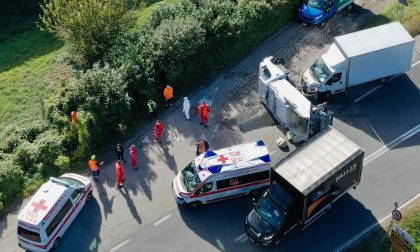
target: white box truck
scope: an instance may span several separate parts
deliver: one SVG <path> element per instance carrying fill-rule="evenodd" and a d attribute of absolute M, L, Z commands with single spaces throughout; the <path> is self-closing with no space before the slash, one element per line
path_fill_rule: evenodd
<path fill-rule="evenodd" d="M 276 167 L 272 167 L 272 182 L 269 188 L 256 203 L 254 208 L 246 218 L 245 223 L 246 233 L 252 242 L 262 246 L 276 245 L 282 241 L 288 233 L 297 228 L 305 228 L 316 220 L 351 188 L 355 188 L 361 180 L 364 152 L 360 147 L 332 127 L 329 127 L 323 131 L 282 160 Z"/>
<path fill-rule="evenodd" d="M 289 72 L 283 65 L 284 61 L 280 58 L 275 58 L 271 56 L 266 58 L 260 63 L 258 91 L 259 95 L 261 101 L 279 123 L 288 130 L 287 134 L 287 138 L 295 143 L 308 140 L 312 136 L 332 124 L 332 113 L 326 111 L 326 104 L 315 106 L 298 90 L 289 82 L 287 76 Z"/>
<path fill-rule="evenodd" d="M 344 92 L 346 88 L 376 80 L 384 80 L 388 77 L 410 71 L 415 41 L 399 22 L 391 23 L 352 33 L 340 36 L 334 38 L 334 42 L 325 54 L 324 54 L 309 68 L 304 73 L 301 84 L 303 93 L 307 95 L 317 93 L 323 95 L 327 98 L 333 94 Z"/>

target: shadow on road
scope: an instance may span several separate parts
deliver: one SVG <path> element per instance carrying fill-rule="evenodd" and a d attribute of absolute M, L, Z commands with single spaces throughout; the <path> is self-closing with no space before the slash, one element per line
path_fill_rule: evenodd
<path fill-rule="evenodd" d="M 94 252 L 99 251 L 99 247 L 102 241 L 99 234 L 102 221 L 102 216 L 100 212 L 100 207 L 96 198 L 92 198 L 91 202 L 88 202 L 71 225 L 63 237 L 62 236 L 60 247 L 55 251 L 92 251 Z"/>
<path fill-rule="evenodd" d="M 328 251 L 332 251 L 339 247 L 367 227 L 377 222 L 376 218 L 372 215 L 371 211 L 367 209 L 349 194 L 346 194 L 337 202 L 333 208 L 304 230 L 299 230 L 295 231 L 281 244 L 276 248 L 268 248 L 258 247 L 246 240 L 245 242 L 243 235 L 239 240 L 239 238 L 244 232 L 244 222 L 247 215 L 253 207 L 252 200 L 248 197 L 240 198 L 207 205 L 194 209 L 179 207 L 180 215 L 187 226 L 200 237 L 208 242 L 220 251 Z"/>
<path fill-rule="evenodd" d="M 119 191 L 125 199 L 127 203 L 127 205 L 130 211 L 133 216 L 133 217 L 137 222 L 139 224 L 143 223 L 142 222 L 140 215 L 139 215 L 136 207 L 132 199 L 130 198 L 129 193 L 126 187 L 124 185 L 123 187 L 119 189 Z"/>

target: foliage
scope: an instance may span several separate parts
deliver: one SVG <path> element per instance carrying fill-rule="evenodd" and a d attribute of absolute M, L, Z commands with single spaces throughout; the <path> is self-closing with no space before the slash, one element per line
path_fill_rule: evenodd
<path fill-rule="evenodd" d="M 0 196 L 0 214 L 3 206 L 12 201 L 21 190 L 23 183 L 23 173 L 21 169 L 15 164 L 9 160 L 0 160 L 0 189 L 1 187 Z"/>
<path fill-rule="evenodd" d="M 132 0 L 100 0 L 96 1 L 86 0 L 45 0 L 41 7 L 44 15 L 40 16 L 44 28 L 53 33 L 71 47 L 75 62 L 82 65 L 88 66 L 100 59 L 104 52 L 110 47 L 117 36 L 129 30 L 135 23 L 135 17 L 132 11 L 136 6 L 136 1 Z"/>
<path fill-rule="evenodd" d="M 378 15 L 374 17 L 365 25 L 361 28 L 368 28 L 388 23 L 396 21 L 400 21 L 402 24 L 412 36 L 416 36 L 416 35 L 420 34 L 420 1 L 414 0 L 408 0 L 408 6 L 404 6 L 398 2 L 392 4 L 388 6 Z"/>

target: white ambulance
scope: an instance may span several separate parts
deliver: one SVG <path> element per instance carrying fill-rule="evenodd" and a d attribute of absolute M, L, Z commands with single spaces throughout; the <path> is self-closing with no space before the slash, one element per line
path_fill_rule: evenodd
<path fill-rule="evenodd" d="M 256 142 L 233 146 L 228 148 L 203 153 L 196 158 L 175 177 L 172 183 L 172 187 L 176 202 L 181 205 L 188 205 L 194 208 L 200 205 L 221 200 L 248 194 L 255 195 L 270 185 L 270 166 L 271 158 L 264 142 L 261 140 Z"/>
<path fill-rule="evenodd" d="M 58 178 L 50 178 L 49 181 L 43 184 L 19 214 L 17 231 L 18 243 L 21 248 L 31 251 L 47 251 L 58 247 L 62 236 L 80 211 L 84 206 L 86 202 L 92 199 L 92 186 L 89 179 L 80 175 L 72 173 L 67 173 Z"/>

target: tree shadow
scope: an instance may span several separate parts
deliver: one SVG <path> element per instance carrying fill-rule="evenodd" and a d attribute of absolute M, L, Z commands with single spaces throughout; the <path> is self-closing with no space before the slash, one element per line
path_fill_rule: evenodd
<path fill-rule="evenodd" d="M 100 207 L 97 201 L 94 196 L 91 201 L 86 203 L 86 206 L 84 207 L 70 226 L 65 235 L 62 237 L 60 245 L 56 251 L 99 251 L 99 247 L 102 241 L 100 235 L 100 231 L 102 220 L 102 216 L 100 212 Z"/>
<path fill-rule="evenodd" d="M 99 200 L 100 200 L 103 207 L 104 215 L 105 219 L 107 219 L 108 215 L 108 214 L 112 214 L 113 211 L 112 210 L 113 203 L 115 196 L 111 196 L 113 197 L 110 199 L 109 198 L 107 192 L 102 183 L 102 182 L 94 180 L 95 186 L 96 186 L 96 190 L 99 196 Z"/>

